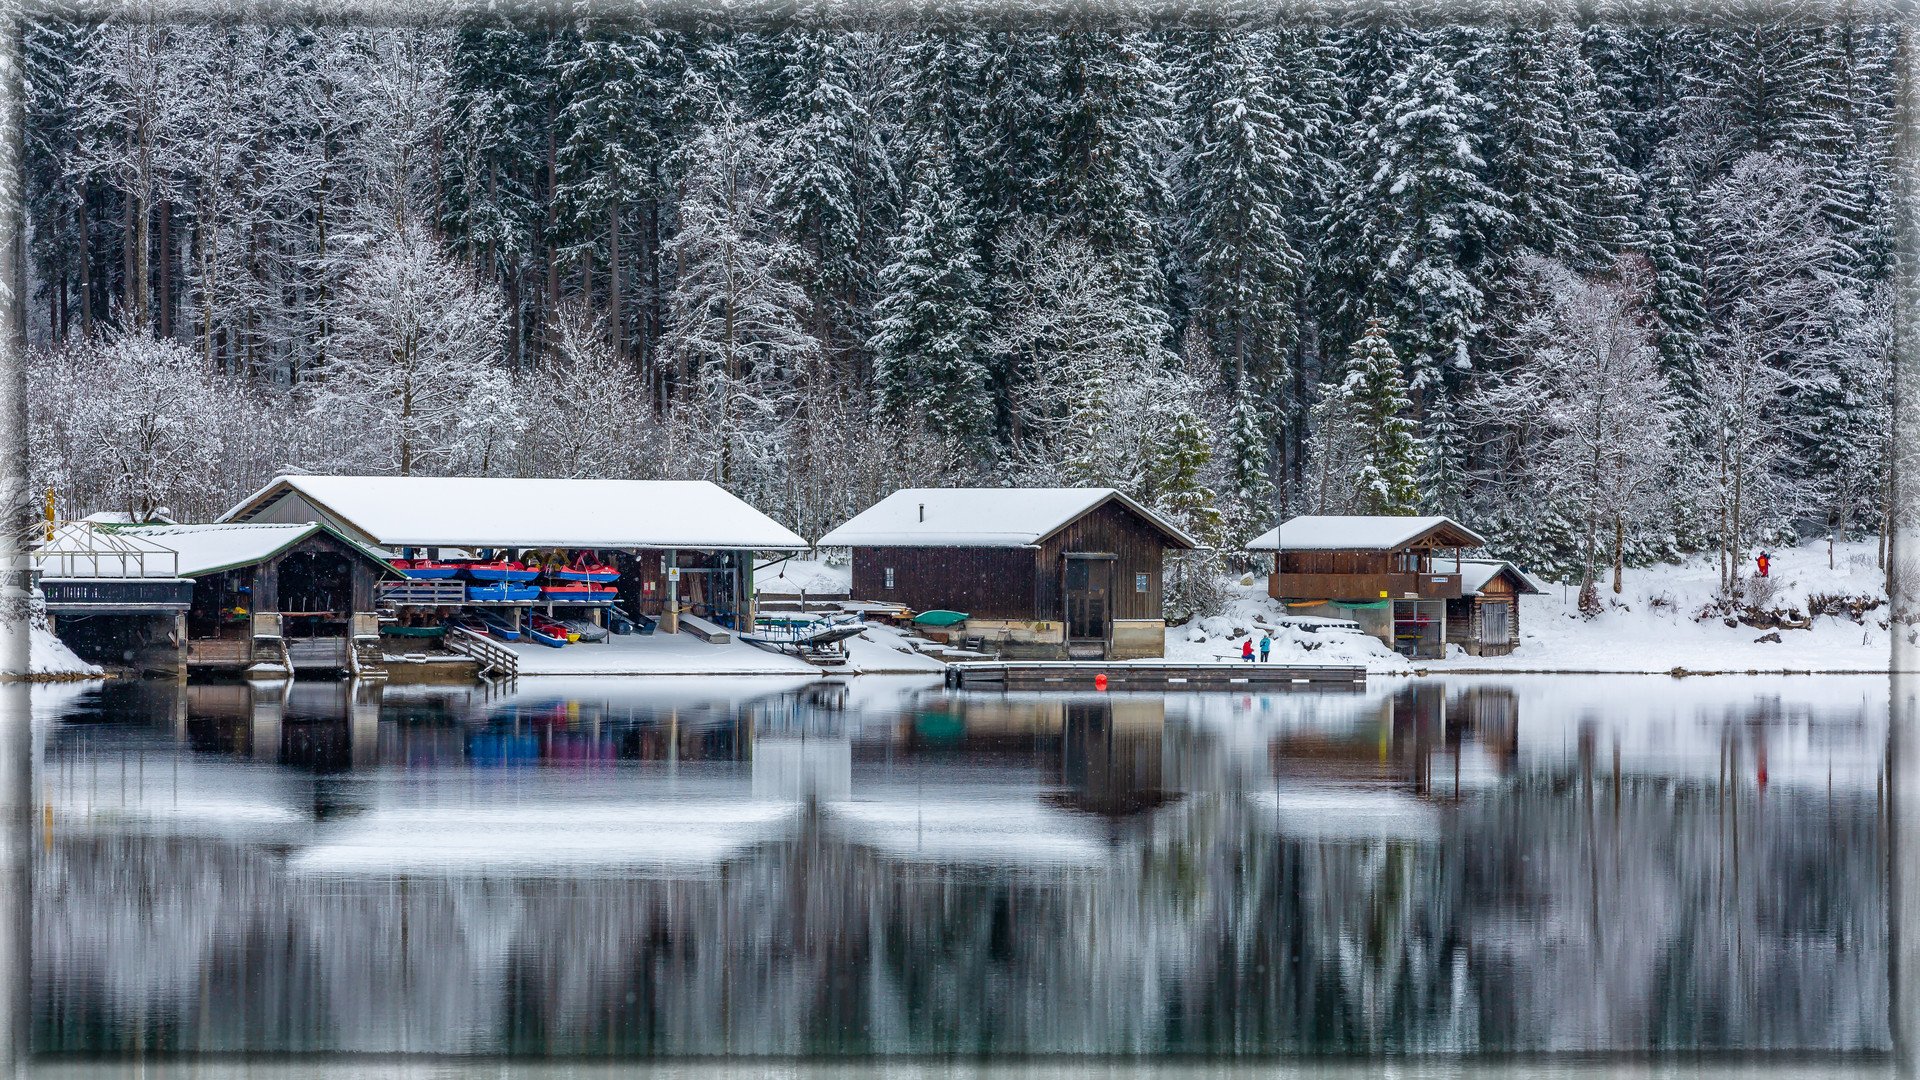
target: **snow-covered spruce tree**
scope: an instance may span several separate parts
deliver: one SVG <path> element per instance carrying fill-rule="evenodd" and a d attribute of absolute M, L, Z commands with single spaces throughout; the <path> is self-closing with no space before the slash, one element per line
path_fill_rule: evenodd
<path fill-rule="evenodd" d="M 710 100 L 710 116 L 687 151 L 679 200 L 679 228 L 667 246 L 679 272 L 668 302 L 668 329 L 662 341 L 662 355 L 679 366 L 687 391 L 678 406 L 700 418 L 708 444 L 711 480 L 749 495 L 756 485 L 770 485 L 780 446 L 773 433 L 807 367 L 820 359 L 820 344 L 802 328 L 808 297 L 790 276 L 803 260 L 798 248 L 780 234 L 767 194 L 769 151 L 759 132 L 730 102 Z"/>
<path fill-rule="evenodd" d="M 501 357 L 504 312 L 497 289 L 448 257 L 422 224 L 416 222 L 389 235 L 367 251 L 344 281 L 326 361 L 310 392 L 313 419 L 341 433 L 346 465 L 410 475 L 431 473 L 454 464 L 461 445 L 461 422 L 486 404 L 473 393 Z"/>
<path fill-rule="evenodd" d="M 1447 369 L 1466 370 L 1470 365 L 1468 345 L 1480 328 L 1485 309 L 1484 263 L 1498 235 L 1513 224 L 1506 197 L 1488 183 L 1478 145 L 1485 127 L 1483 102 L 1460 86 L 1455 64 L 1434 49 L 1421 50 L 1368 104 L 1367 120 L 1343 158 L 1342 180 L 1326 222 L 1329 257 L 1342 299 L 1335 308 L 1336 330 L 1357 331 L 1366 312 L 1394 319 L 1393 343 L 1407 355 L 1411 390 L 1422 395 Z"/>
<path fill-rule="evenodd" d="M 1324 502 L 1330 504 L 1347 502 L 1337 485 L 1350 484 L 1352 513 L 1398 515 L 1416 513 L 1423 501 L 1419 483 L 1424 458 L 1415 423 L 1408 415 L 1412 407 L 1400 361 L 1392 349 L 1384 321 L 1374 318 L 1351 346 L 1344 376 L 1339 384 L 1325 388 L 1327 404 L 1316 417 L 1327 427 Z M 1339 473 L 1335 471 L 1335 461 L 1346 463 Z"/>
<path fill-rule="evenodd" d="M 884 141 L 888 126 L 875 115 L 871 99 L 889 97 L 896 88 L 882 85 L 876 92 L 863 82 L 861 70 L 876 43 L 867 32 L 834 26 L 803 26 L 784 36 L 784 53 L 775 53 L 782 95 L 773 110 L 777 120 L 769 182 L 769 202 L 787 237 L 796 243 L 807 259 L 800 276 L 809 296 L 808 329 L 835 361 L 859 368 L 857 355 L 867 344 L 878 265 L 886 255 L 881 240 L 888 234 L 899 203 L 898 181 Z"/>
<path fill-rule="evenodd" d="M 917 164 L 901 228 L 893 243 L 894 259 L 881 271 L 881 294 L 874 311 L 874 378 L 880 409 L 897 420 L 921 420 L 934 432 L 964 436 L 990 433 L 994 419 L 987 383 L 986 347 L 992 330 L 971 216 L 955 184 L 944 151 L 935 150 Z"/>
<path fill-rule="evenodd" d="M 1654 343 L 1652 319 L 1645 306 L 1652 278 L 1644 259 L 1622 259 L 1606 280 L 1587 280 L 1558 262 L 1532 256 L 1519 266 L 1543 298 L 1541 308 L 1524 326 L 1514 347 L 1528 355 L 1528 362 L 1514 367 L 1472 401 L 1481 422 L 1527 432 L 1521 458 L 1528 472 L 1526 490 L 1538 507 L 1577 507 L 1580 517 L 1581 584 L 1592 586 L 1604 552 L 1611 552 L 1615 592 L 1619 591 L 1628 535 L 1649 521 L 1662 496 L 1657 485 L 1667 479 L 1675 414 Z"/>
<path fill-rule="evenodd" d="M 39 478 L 58 493 L 58 503 L 73 518 L 95 510 L 123 512 L 136 522 L 148 521 L 163 506 L 179 514 L 203 514 L 219 505 L 219 464 L 226 435 L 224 419 L 233 388 L 216 383 L 194 352 L 178 341 L 154 338 L 143 331 L 127 330 L 51 352 L 35 353 L 32 364 L 35 387 L 29 407 Z"/>
<path fill-rule="evenodd" d="M 1183 241 L 1192 270 L 1196 325 L 1204 332 L 1226 382 L 1239 393 L 1260 392 L 1283 383 L 1295 332 L 1293 302 L 1305 263 L 1291 230 L 1288 212 L 1304 179 L 1298 173 L 1305 156 L 1304 141 L 1268 82 L 1273 36 L 1236 26 L 1202 30 L 1188 57 L 1180 109 L 1192 139 L 1180 167 L 1180 193 L 1188 226 Z"/>

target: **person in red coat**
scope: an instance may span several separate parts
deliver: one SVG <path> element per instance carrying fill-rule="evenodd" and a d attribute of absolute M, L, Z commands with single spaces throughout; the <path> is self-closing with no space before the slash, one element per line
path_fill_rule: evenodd
<path fill-rule="evenodd" d="M 1759 577 L 1768 577 L 1770 569 L 1771 561 L 1769 554 L 1763 551 L 1757 557 L 1757 568 Z"/>
<path fill-rule="evenodd" d="M 1250 635 L 1243 644 L 1242 655 L 1243 661 L 1251 663 L 1254 659 L 1254 644 Z"/>

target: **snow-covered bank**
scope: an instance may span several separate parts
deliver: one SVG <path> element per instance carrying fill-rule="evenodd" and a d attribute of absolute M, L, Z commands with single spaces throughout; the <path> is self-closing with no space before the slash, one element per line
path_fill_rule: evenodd
<path fill-rule="evenodd" d="M 1888 669 L 1890 649 L 1884 606 L 1864 613 L 1858 621 L 1846 614 L 1809 616 L 1805 628 L 1756 628 L 1718 614 L 1696 619 L 1714 600 L 1719 583 L 1717 562 L 1705 558 L 1626 571 L 1618 597 L 1603 581 L 1600 596 L 1605 610 L 1590 619 L 1580 616 L 1575 588 L 1550 587 L 1543 595 L 1521 597 L 1518 647 L 1507 656 L 1476 657 L 1451 648 L 1447 660 L 1407 661 L 1375 639 L 1352 634 L 1309 633 L 1279 625 L 1281 606 L 1266 596 L 1265 577 L 1232 586 L 1226 614 L 1167 630 L 1168 659 L 1211 660 L 1237 656 L 1247 633 L 1275 627 L 1273 662 L 1310 663 L 1365 663 L 1370 673 L 1425 671 L 1538 671 L 1664 673 L 1680 668 L 1695 672 L 1880 672 Z M 1774 550 L 1768 609 L 1809 614 L 1809 598 L 1821 595 L 1884 598 L 1884 579 L 1870 542 L 1838 545 L 1831 569 L 1825 544 Z"/>
<path fill-rule="evenodd" d="M 80 658 L 46 626 L 34 625 L 31 632 L 30 651 L 30 674 L 36 678 L 60 678 L 97 677 L 104 674 L 103 669 Z"/>

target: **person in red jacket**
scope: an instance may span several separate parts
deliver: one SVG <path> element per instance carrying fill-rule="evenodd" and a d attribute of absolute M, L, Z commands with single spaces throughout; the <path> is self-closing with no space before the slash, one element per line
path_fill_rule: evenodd
<path fill-rule="evenodd" d="M 1771 561 L 1769 554 L 1763 551 L 1757 556 L 1757 563 L 1758 575 L 1761 577 L 1768 577 L 1770 569 Z"/>
<path fill-rule="evenodd" d="M 1243 661 L 1251 663 L 1254 659 L 1254 644 L 1250 635 L 1243 644 L 1242 655 Z"/>

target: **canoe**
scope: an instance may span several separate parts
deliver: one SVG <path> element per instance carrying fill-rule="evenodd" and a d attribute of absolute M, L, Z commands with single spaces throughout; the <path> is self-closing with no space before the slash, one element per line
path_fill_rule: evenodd
<path fill-rule="evenodd" d="M 510 642 L 519 640 L 521 633 L 512 629 L 507 622 L 487 612 L 479 612 L 476 617 L 486 625 L 488 632 L 498 639 Z"/>
<path fill-rule="evenodd" d="M 415 638 L 435 638 L 444 637 L 447 631 L 446 625 L 430 626 L 416 626 L 384 625 L 380 627 L 381 634 Z"/>
<path fill-rule="evenodd" d="M 937 609 L 919 613 L 910 620 L 915 624 L 934 627 L 944 627 L 951 626 L 964 621 L 969 617 L 967 613 Z"/>

